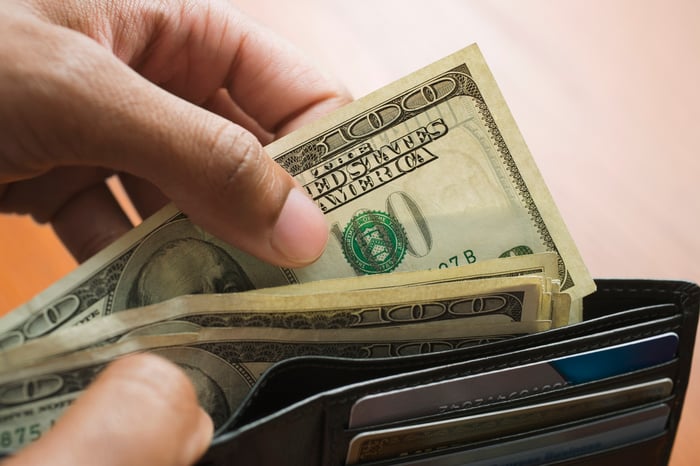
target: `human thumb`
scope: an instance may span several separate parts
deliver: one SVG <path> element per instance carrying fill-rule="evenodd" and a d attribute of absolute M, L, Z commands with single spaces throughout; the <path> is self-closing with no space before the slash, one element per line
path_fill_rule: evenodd
<path fill-rule="evenodd" d="M 153 355 L 141 354 L 120 359 L 108 366 L 44 436 L 9 459 L 4 466 L 34 466 L 42 464 L 57 466 L 160 466 L 191 465 L 202 455 L 211 441 L 213 429 L 212 421 L 198 405 L 194 389 L 184 373 L 164 359 Z"/>

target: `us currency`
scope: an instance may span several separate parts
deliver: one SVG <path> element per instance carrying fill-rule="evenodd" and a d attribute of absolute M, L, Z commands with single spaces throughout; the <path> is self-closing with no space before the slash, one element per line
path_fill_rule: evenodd
<path fill-rule="evenodd" d="M 552 320 L 557 312 L 568 314 L 568 309 L 555 310 L 549 296 L 560 294 L 556 285 L 557 257 L 553 252 L 485 261 L 474 265 L 427 271 L 418 271 L 330 280 L 249 291 L 236 294 L 198 295 L 179 297 L 144 308 L 131 309 L 78 326 L 65 328 L 46 336 L 0 353 L 0 374 L 17 369 L 37 361 L 108 342 L 125 334 L 140 331 L 168 333 L 176 329 L 192 329 L 186 322 L 204 322 L 205 326 L 224 321 L 229 325 L 297 327 L 391 325 L 399 322 L 417 322 L 446 317 L 435 312 L 438 308 L 448 315 L 457 311 L 447 309 L 444 299 L 452 296 L 462 298 L 480 296 L 470 308 L 470 314 L 483 320 L 484 316 L 504 311 L 506 305 L 513 309 L 509 299 L 502 299 L 503 293 L 516 292 L 523 297 L 517 299 L 517 320 Z M 400 289 L 406 287 L 421 287 L 421 291 Z M 492 327 L 488 334 L 502 333 Z M 429 287 L 437 284 L 447 285 L 442 287 Z M 426 300 L 431 295 L 436 301 Z M 447 294 L 439 295 L 438 289 Z"/>
<path fill-rule="evenodd" d="M 0 444 L 0 453 L 10 453 L 35 440 L 47 431 L 111 360 L 131 353 L 149 350 L 178 364 L 192 380 L 200 403 L 212 418 L 218 431 L 235 410 L 263 371 L 279 360 L 306 355 L 321 355 L 364 359 L 408 355 L 459 348 L 500 338 L 473 334 L 468 318 L 424 322 L 419 324 L 384 327 L 343 329 L 304 329 L 245 327 L 200 328 L 196 331 L 162 335 L 138 335 L 110 345 L 69 354 L 59 359 L 16 372 L 6 377 L 0 387 L 0 435 L 4 440 Z M 512 332 L 545 330 L 547 323 L 531 322 L 513 322 Z"/>
<path fill-rule="evenodd" d="M 15 347 L 64 327 L 82 324 L 109 315 L 186 294 L 239 291 L 359 275 L 453 267 L 501 257 L 551 251 L 558 255 L 560 288 L 577 300 L 593 291 L 594 285 L 478 48 L 473 45 L 345 107 L 273 143 L 265 149 L 283 167 L 294 176 L 325 214 L 332 235 L 325 252 L 314 265 L 295 270 L 270 266 L 231 247 L 191 223 L 174 205 L 165 208 L 44 292 L 0 320 L 0 348 Z"/>
<path fill-rule="evenodd" d="M 538 276 L 549 279 L 547 283 L 558 280 L 558 257 L 554 252 L 539 253 L 486 260 L 471 264 L 433 270 L 420 270 L 408 272 L 397 272 L 385 274 L 377 274 L 335 279 L 328 279 L 299 284 L 252 290 L 248 292 L 253 294 L 306 295 L 317 293 L 332 293 L 345 291 L 378 289 L 402 286 L 419 286 L 433 283 L 462 282 L 490 278 L 516 277 L 523 276 Z"/>

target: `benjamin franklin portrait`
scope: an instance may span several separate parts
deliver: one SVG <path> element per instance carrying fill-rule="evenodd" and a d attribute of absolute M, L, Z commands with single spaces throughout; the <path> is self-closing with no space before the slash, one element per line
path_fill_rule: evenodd
<path fill-rule="evenodd" d="M 177 296 L 192 294 L 240 292 L 255 288 L 242 268 L 225 250 L 215 244 L 194 238 L 183 238 L 167 242 L 154 251 L 141 268 L 129 292 L 127 302 L 129 308 L 139 307 L 164 301 Z"/>

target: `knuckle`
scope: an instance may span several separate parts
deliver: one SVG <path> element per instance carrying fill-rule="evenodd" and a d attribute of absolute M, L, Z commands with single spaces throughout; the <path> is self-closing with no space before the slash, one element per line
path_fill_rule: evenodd
<path fill-rule="evenodd" d="M 261 144 L 251 133 L 231 123 L 227 122 L 221 126 L 214 136 L 210 150 L 212 162 L 215 166 L 210 171 L 217 179 L 218 183 L 213 184 L 226 193 L 244 191 L 251 181 L 265 176 L 265 155 Z M 223 171 L 219 164 L 222 160 L 224 164 Z"/>

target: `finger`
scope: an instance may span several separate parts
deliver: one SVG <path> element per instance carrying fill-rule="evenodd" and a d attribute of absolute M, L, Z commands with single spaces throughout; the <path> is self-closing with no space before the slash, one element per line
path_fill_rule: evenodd
<path fill-rule="evenodd" d="M 274 140 L 275 135 L 262 128 L 259 123 L 247 114 L 232 100 L 230 95 L 227 90 L 222 88 L 216 92 L 206 101 L 201 106 L 241 126 L 250 132 L 264 145 L 268 144 Z"/>
<path fill-rule="evenodd" d="M 109 365 L 88 389 L 43 437 L 8 460 L 7 466 L 50 464 L 57 466 L 86 466 L 90 465 L 115 466 L 156 466 L 191 465 L 201 456 L 211 441 L 213 429 L 211 420 L 198 405 L 194 389 L 184 373 L 165 360 L 152 355 L 142 354 L 121 359 Z"/>
<path fill-rule="evenodd" d="M 119 178 L 126 193 L 141 218 L 144 219 L 152 215 L 166 205 L 169 201 L 165 195 L 153 184 L 143 179 L 127 173 L 120 173 Z"/>
<path fill-rule="evenodd" d="M 234 102 L 268 133 L 277 136 L 284 134 L 350 101 L 351 97 L 339 83 L 322 73 L 292 46 L 233 7 L 229 2 L 214 0 L 193 5 L 189 3 L 185 14 L 170 17 L 178 20 L 162 21 L 154 39 L 158 46 L 125 58 L 127 62 L 137 64 L 137 70 L 146 77 L 166 89 L 195 103 L 201 103 L 209 99 L 221 87 L 226 88 Z M 173 1 L 168 6 L 174 7 L 181 2 Z"/>
<path fill-rule="evenodd" d="M 56 168 L 41 176 L 7 185 L 4 194 L 0 200 L 0 211 L 14 212 L 31 215 L 39 223 L 51 223 L 57 234 L 77 261 L 82 262 L 130 230 L 133 226 L 111 194 L 104 181 L 110 172 L 103 169 L 86 167 L 80 168 Z"/>
<path fill-rule="evenodd" d="M 61 241 L 78 262 L 83 262 L 115 241 L 130 230 L 133 226 L 106 185 L 103 183 L 90 186 L 80 191 L 54 213 L 50 221 L 54 230 Z"/>
<path fill-rule="evenodd" d="M 311 64 L 309 60 L 288 43 L 279 39 L 270 31 L 243 16 L 239 19 L 244 23 L 244 27 L 230 31 L 239 45 L 226 79 L 232 99 L 265 129 L 279 137 L 351 101 L 351 97 L 345 88 Z M 246 31 L 244 37 L 234 37 L 242 31 Z"/>
<path fill-rule="evenodd" d="M 320 255 L 327 239 L 327 229 L 323 215 L 295 184 L 292 178 L 264 152 L 260 143 L 251 133 L 225 119 L 173 96 L 143 79 L 103 48 L 82 35 L 66 29 L 54 27 L 50 36 L 51 49 L 33 50 L 34 55 L 19 70 L 30 73 L 42 84 L 5 95 L 11 101 L 3 103 L 21 114 L 13 123 L 35 151 L 32 155 L 38 166 L 59 163 L 70 165 L 101 165 L 119 172 L 130 172 L 155 184 L 198 224 L 213 234 L 271 263 L 292 267 L 308 264 Z M 32 122 L 30 130 L 21 126 L 23 122 Z M 32 106 L 23 105 L 27 101 L 34 102 Z"/>

